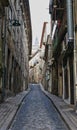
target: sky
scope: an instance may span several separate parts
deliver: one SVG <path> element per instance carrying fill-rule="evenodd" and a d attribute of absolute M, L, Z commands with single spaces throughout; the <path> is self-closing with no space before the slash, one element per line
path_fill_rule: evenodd
<path fill-rule="evenodd" d="M 32 29 L 32 40 L 33 38 L 32 42 L 33 40 L 32 44 L 36 43 L 35 42 L 35 40 L 37 37 L 40 44 L 41 34 L 42 34 L 43 22 L 48 22 L 49 24 L 50 18 L 49 11 L 48 7 L 49 9 L 49 0 L 29 0 L 30 8 L 31 15 Z"/>

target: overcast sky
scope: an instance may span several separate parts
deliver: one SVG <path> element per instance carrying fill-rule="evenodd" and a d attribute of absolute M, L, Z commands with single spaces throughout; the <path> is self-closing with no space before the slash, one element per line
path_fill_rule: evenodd
<path fill-rule="evenodd" d="M 29 0 L 30 5 L 31 17 L 32 25 L 32 29 L 33 43 L 35 42 L 36 37 L 37 37 L 39 42 L 40 42 L 42 30 L 43 24 L 43 22 L 46 22 L 44 21 L 49 22 L 50 21 L 50 17 L 48 7 L 49 9 L 49 0 Z"/>

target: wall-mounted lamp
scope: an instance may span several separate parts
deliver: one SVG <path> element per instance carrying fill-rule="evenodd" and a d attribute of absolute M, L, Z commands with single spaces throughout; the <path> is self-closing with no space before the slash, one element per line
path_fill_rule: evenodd
<path fill-rule="evenodd" d="M 12 20 L 12 26 L 16 26 L 14 27 L 18 26 L 22 26 L 21 25 L 19 21 L 19 20 L 14 19 L 16 20 Z"/>
<path fill-rule="evenodd" d="M 9 19 L 8 21 L 10 22 L 10 26 L 16 26 L 14 27 L 21 26 L 21 24 L 19 20 L 17 19 Z"/>

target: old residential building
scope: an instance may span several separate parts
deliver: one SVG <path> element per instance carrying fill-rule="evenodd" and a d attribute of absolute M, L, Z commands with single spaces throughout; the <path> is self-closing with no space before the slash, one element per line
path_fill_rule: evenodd
<path fill-rule="evenodd" d="M 45 53 L 45 47 L 47 44 L 46 45 L 47 39 L 47 22 L 44 22 L 43 25 L 41 38 L 40 45 L 37 50 L 32 56 L 29 62 L 29 68 L 30 66 L 29 75 L 30 82 L 41 83 L 45 86 L 45 90 L 47 87 L 47 83 L 48 81 L 46 75 L 46 67 L 47 65 L 45 63 L 45 55 L 44 57 Z"/>
<path fill-rule="evenodd" d="M 0 34 L 0 92 L 2 96 L 1 97 L 3 98 L 9 93 L 13 94 L 14 92 L 15 94 L 26 89 L 28 85 L 28 78 L 29 66 L 28 68 L 29 55 L 31 54 L 32 38 L 31 21 L 30 14 L 29 1 L 27 0 L 7 0 L 3 1 L 1 0 L 0 3 L 0 29 L 1 27 Z"/>
<path fill-rule="evenodd" d="M 40 59 L 39 55 L 40 53 L 40 49 L 38 47 L 38 50 L 34 53 L 29 61 L 29 82 L 32 83 L 39 83 L 39 63 Z"/>
<path fill-rule="evenodd" d="M 77 99 L 77 35 L 77 10 L 76 12 L 77 5 L 77 1 L 75 0 L 74 1 L 70 0 L 60 1 L 62 0 L 50 0 L 49 7 L 49 11 L 51 18 L 51 30 L 50 34 L 51 38 L 51 46 L 52 44 L 51 51 L 52 56 L 51 59 L 51 67 L 50 67 L 52 74 L 52 86 L 51 84 L 52 89 L 52 93 L 57 95 L 61 97 L 67 102 L 70 104 L 72 104 L 76 105 Z M 53 61 L 52 63 L 52 59 L 54 59 Z"/>

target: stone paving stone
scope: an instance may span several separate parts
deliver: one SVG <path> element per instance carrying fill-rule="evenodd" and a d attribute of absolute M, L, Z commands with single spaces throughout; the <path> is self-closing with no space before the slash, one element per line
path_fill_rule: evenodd
<path fill-rule="evenodd" d="M 67 126 L 66 125 L 63 121 L 58 113 L 51 102 L 47 97 L 41 90 L 39 85 L 31 85 L 30 89 L 31 89 L 30 93 L 27 95 L 22 104 L 15 118 L 13 124 L 12 122 L 10 129 L 8 130 L 68 130 Z"/>

